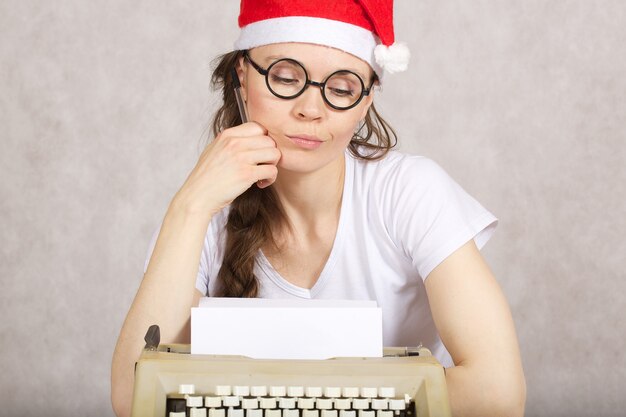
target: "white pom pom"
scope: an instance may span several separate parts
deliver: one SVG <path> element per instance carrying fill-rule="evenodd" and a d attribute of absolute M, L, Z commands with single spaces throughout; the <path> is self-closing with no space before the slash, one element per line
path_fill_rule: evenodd
<path fill-rule="evenodd" d="M 403 43 L 397 43 L 397 42 L 388 47 L 384 45 L 377 45 L 374 50 L 374 53 L 376 61 L 386 72 L 392 73 L 405 71 L 408 67 L 408 63 L 410 58 L 410 52 L 407 46 Z"/>

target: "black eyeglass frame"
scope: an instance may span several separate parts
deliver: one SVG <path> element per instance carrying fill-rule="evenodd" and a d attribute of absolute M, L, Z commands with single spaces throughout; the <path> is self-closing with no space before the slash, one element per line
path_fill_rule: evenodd
<path fill-rule="evenodd" d="M 282 58 L 273 62 L 266 70 L 253 61 L 246 50 L 243 54 L 244 59 L 248 61 L 259 74 L 264 76 L 267 87 L 271 93 L 277 97 L 284 99 L 294 99 L 303 94 L 310 84 L 320 88 L 320 92 L 325 103 L 329 105 L 332 108 L 338 110 L 348 110 L 353 108 L 359 104 L 363 97 L 368 96 L 372 88 L 375 81 L 373 81 L 369 88 L 366 88 L 364 82 L 359 75 L 349 70 L 338 70 L 330 74 L 321 82 L 317 82 L 309 79 L 308 73 L 303 65 L 299 62 L 290 58 Z M 268 76 L 272 67 L 281 61 L 286 61 L 294 63 L 301 67 L 305 74 L 306 80 L 302 89 L 297 94 L 290 96 L 285 96 L 278 94 L 271 88 L 269 78 Z M 325 90 L 326 82 L 337 73 L 349 73 L 355 75 L 361 84 L 361 96 L 353 103 L 347 107 L 341 107 L 333 104 L 326 98 Z"/>

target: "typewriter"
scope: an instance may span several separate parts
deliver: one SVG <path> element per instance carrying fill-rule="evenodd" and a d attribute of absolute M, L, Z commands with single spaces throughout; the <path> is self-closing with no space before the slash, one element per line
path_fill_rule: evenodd
<path fill-rule="evenodd" d="M 237 356 L 190 354 L 190 345 L 158 345 L 158 329 L 153 325 L 146 336 L 146 344 L 136 365 L 132 412 L 132 417 L 362 417 L 426 417 L 451 415 L 443 369 L 427 348 L 385 348 L 383 357 L 371 358 L 346 357 L 323 360 L 293 360 L 259 359 Z"/>

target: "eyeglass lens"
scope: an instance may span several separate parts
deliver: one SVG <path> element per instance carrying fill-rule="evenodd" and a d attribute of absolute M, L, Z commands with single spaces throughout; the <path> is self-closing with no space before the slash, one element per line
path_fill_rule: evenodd
<path fill-rule="evenodd" d="M 282 98 L 292 98 L 301 94 L 306 87 L 307 75 L 305 69 L 296 61 L 289 59 L 282 59 L 272 64 L 268 69 L 267 82 L 269 89 L 276 95 Z M 322 93 L 325 99 L 333 106 L 340 108 L 348 108 L 358 101 L 361 97 L 364 88 L 362 80 L 355 74 L 348 71 L 338 71 L 334 73 L 325 81 Z"/>

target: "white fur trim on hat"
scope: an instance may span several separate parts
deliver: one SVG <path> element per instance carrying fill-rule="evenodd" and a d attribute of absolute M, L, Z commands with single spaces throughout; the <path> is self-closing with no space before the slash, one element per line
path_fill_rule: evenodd
<path fill-rule="evenodd" d="M 389 73 L 401 72 L 407 69 L 410 58 L 410 51 L 405 44 L 396 42 L 390 46 L 380 45 L 376 46 L 374 51 L 376 62 Z"/>
<path fill-rule="evenodd" d="M 296 42 L 311 43 L 333 47 L 349 53 L 367 62 L 381 79 L 383 74 L 382 68 L 374 57 L 374 49 L 380 41 L 372 32 L 358 26 L 343 22 L 328 19 L 312 17 L 291 16 L 264 20 L 252 23 L 242 28 L 239 37 L 234 45 L 235 50 L 242 50 L 275 43 Z"/>

